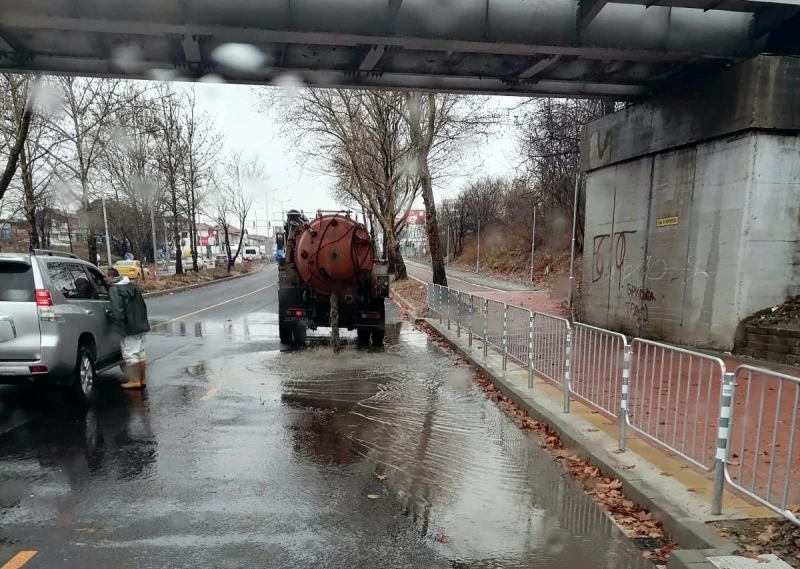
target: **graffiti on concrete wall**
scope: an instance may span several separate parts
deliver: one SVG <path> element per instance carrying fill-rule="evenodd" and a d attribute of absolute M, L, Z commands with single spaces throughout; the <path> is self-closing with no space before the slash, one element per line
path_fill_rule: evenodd
<path fill-rule="evenodd" d="M 637 231 L 622 231 L 611 234 L 604 234 L 596 235 L 593 241 L 592 264 L 592 282 L 597 282 L 605 276 L 611 277 L 614 273 L 621 274 L 626 262 L 627 250 L 627 236 L 638 232 Z M 611 242 L 610 259 L 608 253 L 604 250 L 604 246 L 610 238 Z"/>
<path fill-rule="evenodd" d="M 657 301 L 655 294 L 648 288 L 638 287 L 631 284 L 627 284 L 626 288 L 628 300 L 625 304 L 628 315 L 638 323 L 645 323 L 649 322 L 649 306 Z"/>

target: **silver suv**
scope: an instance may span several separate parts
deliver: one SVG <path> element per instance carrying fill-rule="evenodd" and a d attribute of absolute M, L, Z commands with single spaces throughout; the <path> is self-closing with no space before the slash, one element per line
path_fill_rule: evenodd
<path fill-rule="evenodd" d="M 73 386 L 83 400 L 93 399 L 97 374 L 121 363 L 120 343 L 121 337 L 112 324 L 108 290 L 101 272 L 92 264 L 79 260 L 76 256 L 54 251 L 35 250 L 32 254 L 0 253 L 0 384 L 46 382 Z"/>

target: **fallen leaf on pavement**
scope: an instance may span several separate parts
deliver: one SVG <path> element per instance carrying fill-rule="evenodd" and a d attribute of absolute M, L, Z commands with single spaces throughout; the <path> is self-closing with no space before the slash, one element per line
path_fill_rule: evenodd
<path fill-rule="evenodd" d="M 443 534 L 437 534 L 435 537 L 435 541 L 441 543 L 449 543 L 449 537 Z"/>
<path fill-rule="evenodd" d="M 378 481 L 382 482 L 388 479 L 388 476 L 384 474 L 381 474 L 376 477 Z"/>

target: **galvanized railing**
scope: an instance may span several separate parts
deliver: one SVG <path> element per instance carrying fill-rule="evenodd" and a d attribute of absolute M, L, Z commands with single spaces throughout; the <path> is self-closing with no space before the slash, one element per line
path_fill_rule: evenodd
<path fill-rule="evenodd" d="M 714 426 L 717 422 L 721 382 L 725 369 L 725 363 L 719 358 L 656 342 L 637 338 L 631 343 L 633 354 L 628 410 L 625 416 L 629 426 L 644 436 L 709 472 L 714 468 L 715 455 Z"/>
<path fill-rule="evenodd" d="M 533 316 L 533 371 L 545 379 L 559 385 L 563 385 L 567 368 L 567 344 L 570 328 L 569 322 L 565 319 L 537 312 Z"/>
<path fill-rule="evenodd" d="M 729 458 L 725 466 L 725 475 L 727 482 L 751 498 L 780 514 L 790 517 L 800 516 L 800 512 L 791 513 L 788 509 L 791 505 L 800 505 L 800 434 L 798 434 L 800 406 L 800 378 L 748 365 L 741 365 L 735 373 L 734 409 L 738 412 L 732 417 L 728 453 Z M 758 419 L 751 425 L 752 414 L 747 411 L 758 409 Z"/>
<path fill-rule="evenodd" d="M 466 329 L 469 346 L 488 356 L 490 348 L 502 355 L 502 366 L 505 370 L 509 359 L 528 368 L 528 386 L 532 388 L 534 375 L 560 386 L 564 393 L 564 411 L 569 413 L 572 396 L 619 423 L 619 449 L 625 451 L 628 428 L 706 471 L 714 472 L 711 513 L 721 514 L 724 482 L 800 526 L 800 520 L 787 508 L 800 502 L 800 378 L 750 366 L 740 366 L 735 374 L 727 373 L 724 362 L 719 358 L 662 343 L 636 338 L 629 343 L 624 335 L 488 299 L 429 284 L 428 305 L 440 318 L 456 322 L 457 334 Z M 748 411 L 758 409 L 758 420 Z"/>
<path fill-rule="evenodd" d="M 618 418 L 621 409 L 624 356 L 629 347 L 625 335 L 579 323 L 573 323 L 571 343 L 572 352 L 571 367 L 571 391 L 574 396 L 612 418 Z"/>

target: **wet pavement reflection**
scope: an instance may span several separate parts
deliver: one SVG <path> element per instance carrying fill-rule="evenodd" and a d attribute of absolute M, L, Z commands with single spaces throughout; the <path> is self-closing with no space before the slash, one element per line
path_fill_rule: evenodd
<path fill-rule="evenodd" d="M 155 344 L 193 340 L 193 353 L 162 358 L 152 365 L 150 393 L 123 393 L 112 385 L 103 390 L 97 404 L 86 411 L 67 406 L 58 397 L 42 398 L 16 391 L 0 393 L 0 416 L 16 412 L 18 425 L 3 436 L 0 451 L 0 537 L 40 549 L 52 566 L 185 567 L 200 565 L 219 567 L 453 567 L 478 568 L 569 567 L 577 569 L 650 567 L 610 520 L 572 482 L 530 436 L 517 429 L 473 383 L 470 368 L 457 366 L 405 321 L 389 324 L 385 349 L 356 350 L 353 340 L 340 356 L 332 356 L 323 333 L 316 334 L 307 349 L 288 349 L 278 343 L 276 315 L 259 311 L 235 320 L 164 323 L 153 335 Z M 35 406 L 35 420 L 25 414 Z"/>

